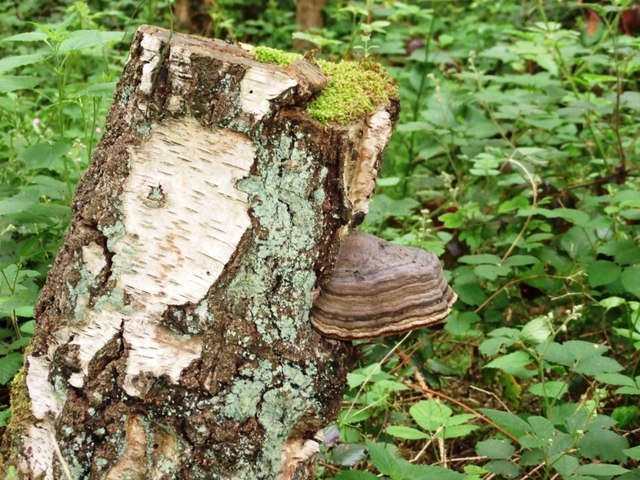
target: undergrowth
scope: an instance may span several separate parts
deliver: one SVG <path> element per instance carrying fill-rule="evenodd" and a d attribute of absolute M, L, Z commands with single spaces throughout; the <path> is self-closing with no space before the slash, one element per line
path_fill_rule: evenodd
<path fill-rule="evenodd" d="M 416 332 L 403 338 L 362 344 L 362 366 L 350 374 L 343 408 L 335 425 L 326 427 L 318 478 L 357 479 L 640 479 L 640 282 L 638 146 L 640 37 L 621 34 L 620 23 L 631 1 L 574 4 L 566 1 L 403 2 L 375 0 L 360 2 L 331 0 L 326 8 L 326 28 L 293 36 L 316 44 L 319 58 L 382 62 L 399 86 L 401 118 L 385 158 L 384 171 L 364 228 L 392 241 L 429 250 L 441 256 L 459 300 L 452 315 L 441 330 Z M 8 385 L 22 363 L 22 351 L 33 331 L 33 305 L 69 219 L 70 197 L 101 133 L 105 116 L 134 26 L 146 20 L 170 22 L 170 3 L 132 5 L 122 0 L 99 12 L 80 2 L 55 6 L 34 0 L 16 7 L 0 1 L 0 25 L 9 33 L 0 40 L 0 318 L 0 385 Z M 215 35 L 290 50 L 293 2 L 223 0 L 211 12 Z M 6 388 L 0 393 L 0 427 L 10 415 Z"/>

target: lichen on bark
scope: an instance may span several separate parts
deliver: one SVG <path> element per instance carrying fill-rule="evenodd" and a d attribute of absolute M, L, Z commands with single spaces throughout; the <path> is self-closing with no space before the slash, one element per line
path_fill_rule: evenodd
<path fill-rule="evenodd" d="M 364 201 L 391 130 L 368 127 L 366 117 L 348 127 L 319 124 L 306 110 L 309 99 L 324 84 L 312 65 L 293 72 L 255 61 L 250 53 L 225 43 L 174 34 L 152 27 L 142 27 L 137 34 L 100 144 L 74 198 L 73 219 L 37 307 L 37 332 L 26 364 L 27 416 L 3 437 L 0 452 L 26 478 L 63 479 L 68 468 L 73 478 L 107 478 L 276 479 L 289 455 L 285 446 L 304 442 L 336 415 L 344 379 L 354 357 L 350 344 L 322 339 L 308 323 L 313 295 L 333 263 L 341 236 Z M 398 112 L 396 102 L 380 98 L 376 107 L 390 126 Z M 365 175 L 367 188 L 350 187 L 354 175 Z M 45 453 L 34 463 L 28 456 L 34 447 Z M 369 131 L 382 132 L 374 147 Z M 354 154 L 362 145 L 368 153 L 361 158 Z"/>

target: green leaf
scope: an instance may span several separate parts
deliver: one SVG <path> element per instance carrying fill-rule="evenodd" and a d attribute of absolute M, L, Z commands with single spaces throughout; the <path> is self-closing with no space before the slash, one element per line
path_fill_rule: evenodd
<path fill-rule="evenodd" d="M 472 305 L 479 305 L 483 303 L 487 298 L 487 296 L 478 283 L 474 282 L 464 283 L 454 282 L 453 288 L 461 301 L 467 304 Z"/>
<path fill-rule="evenodd" d="M 482 368 L 492 368 L 501 370 L 520 378 L 531 378 L 536 375 L 536 370 L 524 368 L 532 363 L 531 357 L 525 351 L 518 351 L 499 357 L 490 362 Z"/>
<path fill-rule="evenodd" d="M 552 439 L 555 429 L 553 425 L 549 420 L 544 417 L 535 415 L 527 418 L 527 422 L 531 425 L 531 430 L 533 434 L 540 438 L 544 440 L 548 440 Z"/>
<path fill-rule="evenodd" d="M 521 437 L 531 431 L 531 426 L 523 419 L 512 413 L 498 410 L 481 408 L 480 411 L 482 413 L 498 425 L 503 428 L 516 437 Z"/>
<path fill-rule="evenodd" d="M 416 465 L 407 462 L 403 462 L 402 467 L 402 473 L 400 477 L 401 480 L 464 480 L 468 477 L 457 472 L 438 466 Z"/>
<path fill-rule="evenodd" d="M 31 89 L 40 83 L 43 79 L 35 77 L 29 76 L 20 76 L 0 75 L 0 93 L 6 93 L 19 90 Z"/>
<path fill-rule="evenodd" d="M 424 432 L 410 427 L 400 426 L 388 426 L 385 430 L 387 433 L 395 437 L 409 440 L 413 440 L 426 439 L 431 437 Z"/>
<path fill-rule="evenodd" d="M 22 42 L 28 42 L 43 41 L 48 39 L 47 35 L 42 32 L 35 31 L 33 32 L 28 32 L 15 35 L 1 40 L 3 42 L 9 42 L 13 41 Z"/>
<path fill-rule="evenodd" d="M 564 478 L 568 478 L 575 472 L 579 465 L 579 461 L 577 458 L 567 454 L 563 452 L 563 453 L 556 456 L 552 458 L 550 462 L 553 466 L 554 470 L 560 474 Z"/>
<path fill-rule="evenodd" d="M 612 419 L 616 421 L 616 426 L 621 429 L 626 429 L 630 427 L 636 420 L 640 414 L 640 407 L 633 405 L 627 406 L 621 406 L 617 407 L 612 411 L 611 415 Z M 640 389 L 638 389 L 637 395 L 640 395 Z"/>
<path fill-rule="evenodd" d="M 537 396 L 542 397 L 552 398 L 553 399 L 560 398 L 565 395 L 568 391 L 568 386 L 566 382 L 560 381 L 547 381 L 544 385 L 540 383 L 532 384 L 529 388 L 529 392 Z"/>
<path fill-rule="evenodd" d="M 626 291 L 640 298 L 640 265 L 634 265 L 625 268 L 622 272 L 621 278 L 622 284 Z"/>
<path fill-rule="evenodd" d="M 637 446 L 630 448 L 623 450 L 623 451 L 626 455 L 634 460 L 640 460 L 640 446 Z"/>
<path fill-rule="evenodd" d="M 352 424 L 362 422 L 370 418 L 373 414 L 372 409 L 359 409 L 353 408 L 353 409 L 341 411 L 338 417 L 338 422 L 341 424 L 345 424 L 349 425 Z"/>
<path fill-rule="evenodd" d="M 514 479 L 519 477 L 520 471 L 517 465 L 511 462 L 504 460 L 492 460 L 483 466 L 491 472 L 504 478 L 509 479 Z"/>
<path fill-rule="evenodd" d="M 487 254 L 477 254 L 475 255 L 464 255 L 457 260 L 462 263 L 477 265 L 485 264 L 496 265 L 501 265 L 501 259 L 497 255 Z"/>
<path fill-rule="evenodd" d="M 498 213 L 505 213 L 520 209 L 528 208 L 530 204 L 529 200 L 525 197 L 521 196 L 517 196 L 513 198 L 502 203 L 501 203 L 498 209 Z"/>
<path fill-rule="evenodd" d="M 334 479 L 337 480 L 379 480 L 377 476 L 369 472 L 363 471 L 349 471 L 343 470 L 335 475 Z"/>
<path fill-rule="evenodd" d="M 576 472 L 577 474 L 582 475 L 601 476 L 608 477 L 616 475 L 620 475 L 628 472 L 629 470 L 618 465 L 612 464 L 587 464 L 579 467 Z"/>
<path fill-rule="evenodd" d="M 6 385 L 12 379 L 22 366 L 23 362 L 23 353 L 13 352 L 15 353 L 10 353 L 5 356 L 0 358 L 0 385 Z"/>
<path fill-rule="evenodd" d="M 401 181 L 402 179 L 399 177 L 386 177 L 382 178 L 378 178 L 376 181 L 376 184 L 381 187 L 389 187 L 398 185 Z"/>
<path fill-rule="evenodd" d="M 528 255 L 515 255 L 504 260 L 503 265 L 510 267 L 516 267 L 521 266 L 532 265 L 540 263 L 540 259 L 536 257 Z"/>
<path fill-rule="evenodd" d="M 489 265 L 479 265 L 474 268 L 474 272 L 478 277 L 485 278 L 489 280 L 494 280 L 501 276 L 506 276 L 511 273 L 511 269 L 508 267 L 500 265 L 501 266 Z"/>
<path fill-rule="evenodd" d="M 378 194 L 371 200 L 369 213 L 366 218 L 367 224 L 373 225 L 377 225 L 382 222 L 391 217 L 406 217 L 412 214 L 420 205 L 416 200 L 409 198 L 404 198 L 400 200 L 393 199 L 383 194 Z"/>
<path fill-rule="evenodd" d="M 546 317 L 537 317 L 527 323 L 522 329 L 520 334 L 520 338 L 523 342 L 533 344 L 539 344 L 545 341 L 550 337 L 552 333 L 549 321 Z"/>
<path fill-rule="evenodd" d="M 468 435 L 472 432 L 478 429 L 479 427 L 475 425 L 466 424 L 464 425 L 458 425 L 446 426 L 441 430 L 434 435 L 434 438 L 442 438 L 447 439 L 464 437 Z"/>
<path fill-rule="evenodd" d="M 624 462 L 627 456 L 623 451 L 629 447 L 629 441 L 624 437 L 610 430 L 598 428 L 594 429 L 590 429 L 580 440 L 578 444 L 579 451 L 581 456 L 591 460 L 598 459 L 605 462 Z"/>
<path fill-rule="evenodd" d="M 19 67 L 28 65 L 36 63 L 43 60 L 47 55 L 40 53 L 38 54 L 28 54 L 15 56 L 11 56 L 0 59 L 0 74 L 5 72 Z"/>
<path fill-rule="evenodd" d="M 624 370 L 624 367 L 612 358 L 600 356 L 594 356 L 580 360 L 574 368 L 574 371 L 586 375 L 595 375 L 605 373 L 615 373 Z"/>
<path fill-rule="evenodd" d="M 512 444 L 503 440 L 492 439 L 476 443 L 476 453 L 480 456 L 485 456 L 491 459 L 498 459 L 503 460 L 508 458 L 515 453 L 516 449 Z"/>
<path fill-rule="evenodd" d="M 378 443 L 367 440 L 366 441 L 367 448 L 369 452 L 369 458 L 372 464 L 377 468 L 379 472 L 395 478 L 400 476 L 402 471 L 396 449 L 393 445 L 382 443 Z"/>
<path fill-rule="evenodd" d="M 640 249 L 636 241 L 632 239 L 627 240 L 613 241 L 608 242 L 598 248 L 598 253 L 602 253 L 606 255 L 613 256 L 616 263 L 620 265 L 631 265 L 640 263 Z"/>
<path fill-rule="evenodd" d="M 12 413 L 11 409 L 7 408 L 6 410 L 0 410 L 0 428 L 2 428 L 6 427 L 12 415 Z"/>
<path fill-rule="evenodd" d="M 78 30 L 70 33 L 67 39 L 61 42 L 57 53 L 64 54 L 89 48 L 105 46 L 110 43 L 124 41 L 124 36 L 122 32 L 112 31 L 113 32 L 94 30 Z"/>
<path fill-rule="evenodd" d="M 452 414 L 452 410 L 440 401 L 432 400 L 422 400 L 412 406 L 409 410 L 410 414 L 419 426 L 426 430 L 434 431 L 447 423 L 447 421 Z"/>
<path fill-rule="evenodd" d="M 596 375 L 596 380 L 611 385 L 623 386 L 636 387 L 636 383 L 632 378 L 622 374 L 616 373 L 605 373 Z"/>
<path fill-rule="evenodd" d="M 615 281 L 620 276 L 621 268 L 616 264 L 612 262 L 601 260 L 597 260 L 588 266 L 586 270 L 589 283 L 593 288 L 600 286 L 609 284 Z"/>

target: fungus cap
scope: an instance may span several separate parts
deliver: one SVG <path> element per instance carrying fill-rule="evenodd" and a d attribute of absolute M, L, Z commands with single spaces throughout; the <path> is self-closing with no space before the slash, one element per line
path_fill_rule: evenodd
<path fill-rule="evenodd" d="M 352 232 L 344 238 L 339 252 L 334 271 L 314 303 L 311 313 L 311 321 L 314 327 L 325 336 L 341 340 L 368 339 L 399 334 L 440 323 L 448 316 L 457 297 L 444 278 L 439 259 L 433 254 L 420 249 L 393 244 L 367 233 Z"/>

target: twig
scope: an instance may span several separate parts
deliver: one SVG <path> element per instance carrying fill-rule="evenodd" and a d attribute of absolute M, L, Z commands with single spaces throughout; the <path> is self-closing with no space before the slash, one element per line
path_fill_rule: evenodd
<path fill-rule="evenodd" d="M 535 473 L 542 468 L 546 466 L 546 462 L 544 460 L 542 463 L 533 469 L 523 477 L 519 480 L 525 480 L 532 477 L 530 476 Z"/>
<path fill-rule="evenodd" d="M 439 391 L 433 390 L 429 388 L 424 388 L 409 382 L 404 382 L 405 385 L 411 388 L 419 390 L 426 394 L 433 395 L 444 399 L 462 408 L 475 416 L 484 422 L 492 426 L 517 444 L 519 444 L 519 440 L 513 435 L 498 425 L 480 412 L 469 406 Z"/>
<path fill-rule="evenodd" d="M 532 190 L 532 208 L 536 208 L 537 204 L 537 185 L 532 175 L 522 163 L 513 158 L 518 151 L 516 148 L 508 160 L 508 163 L 511 163 L 515 165 L 523 171 L 527 180 L 531 186 Z M 502 261 L 506 260 L 511 254 L 517 245 L 517 244 L 524 235 L 527 230 L 533 215 L 529 215 L 526 219 L 523 226 L 505 254 L 501 258 Z"/>
<path fill-rule="evenodd" d="M 511 413 L 509 408 L 507 406 L 496 394 L 472 385 L 468 386 L 474 390 L 480 391 L 481 392 L 494 398 L 507 412 Z"/>
<path fill-rule="evenodd" d="M 53 432 L 49 431 L 50 439 L 53 445 L 55 452 L 64 474 L 67 480 L 73 480 L 69 467 L 66 462 L 63 456 L 56 438 Z"/>

